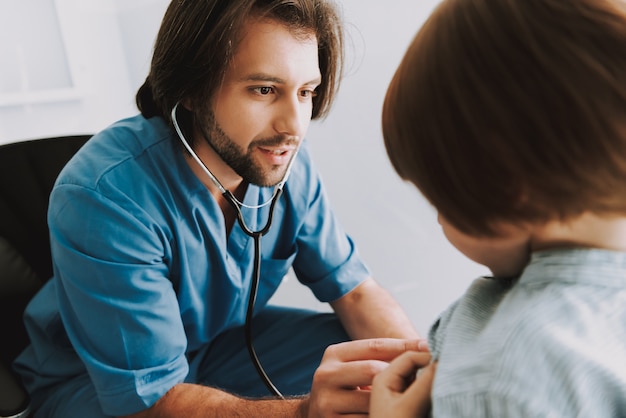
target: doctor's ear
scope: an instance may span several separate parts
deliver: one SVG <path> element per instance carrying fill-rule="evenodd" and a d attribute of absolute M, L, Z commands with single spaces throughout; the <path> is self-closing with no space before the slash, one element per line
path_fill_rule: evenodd
<path fill-rule="evenodd" d="M 192 101 L 189 97 L 188 97 L 180 101 L 180 102 L 182 105 L 186 110 L 191 112 L 193 110 Z"/>

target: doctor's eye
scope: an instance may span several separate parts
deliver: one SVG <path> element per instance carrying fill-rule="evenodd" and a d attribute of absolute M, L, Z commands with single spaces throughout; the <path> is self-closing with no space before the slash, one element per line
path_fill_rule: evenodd
<path fill-rule="evenodd" d="M 271 94 L 274 90 L 273 87 L 267 86 L 261 86 L 259 87 L 254 87 L 252 90 L 258 94 L 263 96 Z"/>
<path fill-rule="evenodd" d="M 300 92 L 301 97 L 305 98 L 309 98 L 311 99 L 317 96 L 318 92 L 314 89 L 305 89 Z"/>

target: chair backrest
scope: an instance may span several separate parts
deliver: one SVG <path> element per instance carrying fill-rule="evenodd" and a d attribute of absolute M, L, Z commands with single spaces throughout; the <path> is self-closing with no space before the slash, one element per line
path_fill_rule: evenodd
<path fill-rule="evenodd" d="M 10 366 L 13 360 L 29 342 L 22 321 L 24 308 L 35 293 L 52 276 L 52 267 L 47 219 L 48 199 L 55 181 L 60 171 L 80 147 L 89 139 L 91 135 L 74 136 L 29 140 L 0 146 L 0 333 L 2 340 L 0 347 L 0 393 L 9 393 L 7 378 L 11 378 Z M 0 404 L 0 414 L 4 406 Z"/>

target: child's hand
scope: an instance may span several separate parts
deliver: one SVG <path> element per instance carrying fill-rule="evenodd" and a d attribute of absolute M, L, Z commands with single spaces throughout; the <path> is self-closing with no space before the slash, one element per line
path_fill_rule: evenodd
<path fill-rule="evenodd" d="M 429 417 L 431 405 L 431 389 L 436 367 L 436 363 L 429 364 L 431 357 L 429 353 L 415 352 L 405 352 L 392 361 L 389 366 L 375 377 L 373 381 L 370 402 L 370 418 L 383 418 L 392 417 L 396 418 L 413 417 Z"/>
<path fill-rule="evenodd" d="M 376 338 L 350 341 L 332 345 L 327 348 L 321 362 L 314 375 L 310 396 L 305 402 L 300 414 L 309 418 L 320 417 L 356 416 L 366 416 L 369 408 L 372 381 L 375 376 L 384 371 L 392 360 L 397 358 L 403 353 L 416 353 L 423 350 L 428 350 L 424 340 L 406 340 L 394 338 Z M 426 358 L 430 358 L 430 353 L 422 353 Z"/>

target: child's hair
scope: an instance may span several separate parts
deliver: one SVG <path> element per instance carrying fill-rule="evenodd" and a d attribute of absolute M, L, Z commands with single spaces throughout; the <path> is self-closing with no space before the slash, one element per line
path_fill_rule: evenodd
<path fill-rule="evenodd" d="M 429 18 L 412 42 L 389 87 L 383 108 L 383 133 L 390 160 L 401 177 L 412 182 L 445 218 L 462 231 L 476 235 L 492 235 L 497 222 L 542 222 L 553 219 L 568 220 L 587 211 L 603 214 L 626 213 L 626 9 L 623 0 L 444 0 Z"/>

